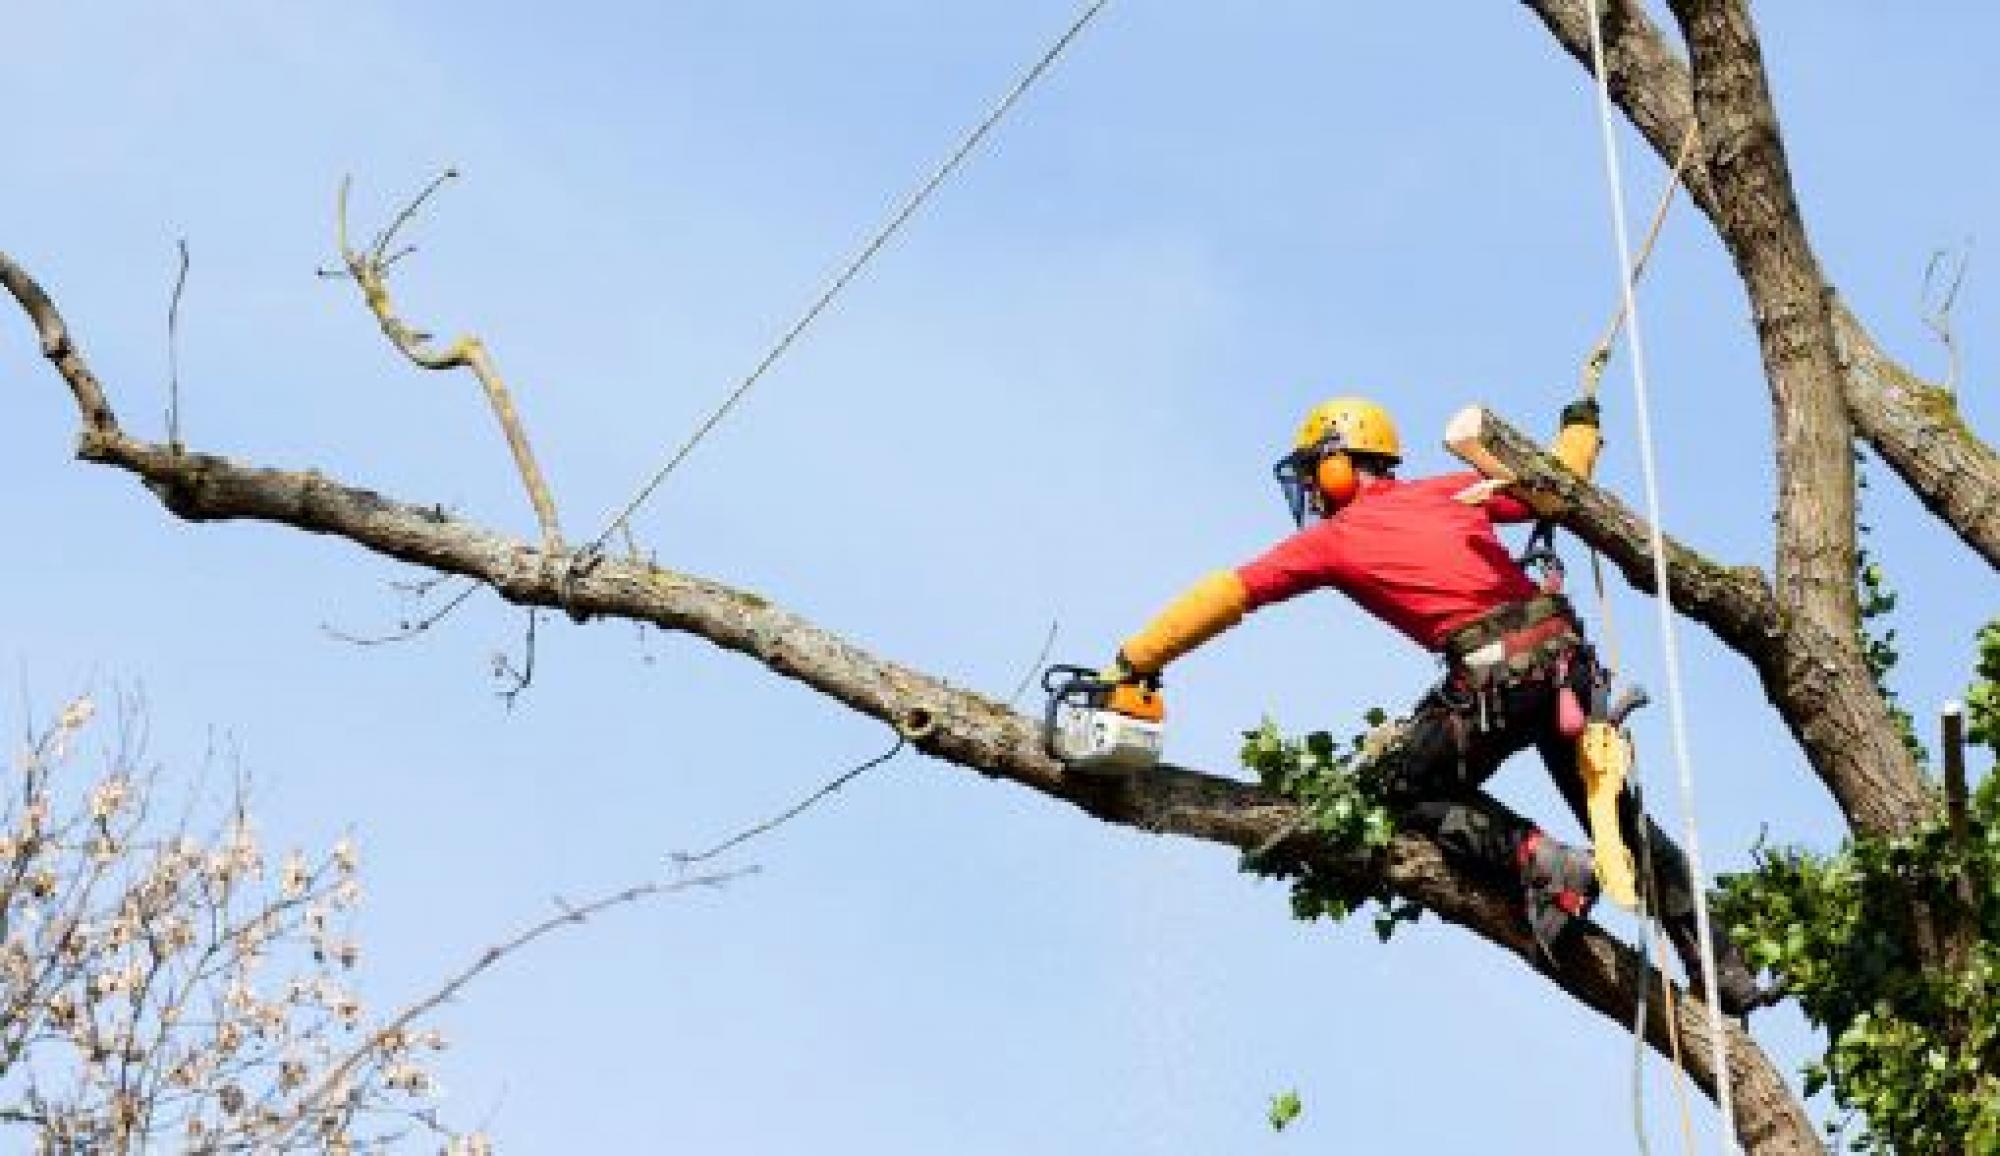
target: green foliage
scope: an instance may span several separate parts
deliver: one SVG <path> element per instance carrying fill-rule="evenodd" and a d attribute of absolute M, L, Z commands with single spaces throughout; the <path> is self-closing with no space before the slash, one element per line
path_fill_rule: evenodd
<path fill-rule="evenodd" d="M 1975 681 L 1966 698 L 1968 735 L 1971 742 L 1986 746 L 1996 759 L 2000 759 L 2000 619 L 1981 629 L 1977 641 L 1978 655 Z"/>
<path fill-rule="evenodd" d="M 1321 844 L 1359 858 L 1372 857 L 1388 846 L 1396 829 L 1377 780 L 1364 771 L 1368 734 L 1358 734 L 1342 745 L 1325 732 L 1315 732 L 1300 738 L 1286 738 L 1268 718 L 1254 731 L 1246 732 L 1240 760 L 1266 787 L 1298 803 L 1302 807 L 1301 826 L 1319 836 Z M 1380 885 L 1356 885 L 1351 877 L 1331 875 L 1318 865 L 1276 853 L 1245 855 L 1243 869 L 1268 877 L 1292 879 L 1291 906 L 1296 919 L 1343 919 L 1373 899 L 1380 907 L 1373 926 L 1385 943 L 1400 924 L 1417 920 L 1421 910 L 1417 905 L 1397 899 Z M 1366 717 L 1370 728 L 1381 728 L 1387 720 L 1382 710 L 1371 710 Z"/>
<path fill-rule="evenodd" d="M 1269 1107 L 1268 1119 L 1273 1130 L 1281 1132 L 1300 1117 L 1303 1111 L 1303 1102 L 1295 1089 L 1274 1096 Z"/>
<path fill-rule="evenodd" d="M 1988 773 L 1969 801 L 1969 839 L 1959 847 L 1943 815 L 1915 832 L 1892 840 L 1856 839 L 1829 856 L 1798 849 L 1758 849 L 1754 871 L 1724 881 L 1717 911 L 1755 966 L 1771 969 L 1829 1040 L 1826 1055 L 1806 1069 L 1807 1091 L 1829 1088 L 1836 1104 L 1866 1118 L 1866 1128 L 1850 1144 L 1857 1151 L 1912 1153 L 1943 1151 L 2000 1152 L 2000 778 Z M 1978 678 L 1968 696 L 1975 734 L 1991 748 L 2000 734 L 2000 621 L 1980 632 Z M 1961 936 L 1967 958 L 1961 970 L 1935 965 L 1936 954 L 1954 935 Z M 1970 880 L 1971 904 L 1960 902 L 1960 881 Z"/>
<path fill-rule="evenodd" d="M 1865 661 L 1896 725 L 1900 737 L 1914 759 L 1920 764 L 1928 761 L 1928 753 L 1918 736 L 1913 717 L 1903 705 L 1888 679 L 1901 657 L 1897 644 L 1897 631 L 1883 620 L 1897 608 L 1898 596 L 1866 543 L 1872 528 L 1865 520 L 1857 525 L 1859 541 L 1856 570 L 1860 615 L 1857 638 Z M 1856 450 L 1857 509 L 1868 488 L 1865 458 Z"/>

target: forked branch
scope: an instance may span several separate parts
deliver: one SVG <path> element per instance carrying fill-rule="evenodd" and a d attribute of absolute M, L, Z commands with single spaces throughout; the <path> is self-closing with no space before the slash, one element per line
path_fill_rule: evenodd
<path fill-rule="evenodd" d="M 348 206 L 351 180 L 343 179 L 338 195 L 336 217 L 337 244 L 346 273 L 356 284 L 388 340 L 413 363 L 427 370 L 469 369 L 481 384 L 505 436 L 539 523 L 544 552 L 552 558 L 565 552 L 554 501 L 534 455 L 510 393 L 483 341 L 475 335 L 463 335 L 442 349 L 433 346 L 431 334 L 412 328 L 397 312 L 388 289 L 388 270 L 412 249 L 391 250 L 396 238 L 444 183 L 458 176 L 456 170 L 446 169 L 409 202 L 367 247 L 355 250 L 349 243 Z"/>

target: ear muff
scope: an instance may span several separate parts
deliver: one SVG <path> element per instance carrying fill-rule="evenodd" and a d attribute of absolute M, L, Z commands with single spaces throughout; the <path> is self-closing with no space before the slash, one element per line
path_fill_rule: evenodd
<path fill-rule="evenodd" d="M 1329 511 L 1337 510 L 1353 498 L 1359 489 L 1359 478 L 1351 458 L 1346 453 L 1336 452 L 1324 456 L 1316 467 L 1314 477 L 1320 493 Z"/>

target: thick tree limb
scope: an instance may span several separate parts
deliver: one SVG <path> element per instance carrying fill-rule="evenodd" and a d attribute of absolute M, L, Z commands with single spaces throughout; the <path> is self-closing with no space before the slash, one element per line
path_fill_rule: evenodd
<path fill-rule="evenodd" d="M 1856 429 L 1928 508 L 1992 566 L 2000 570 L 2000 455 L 1965 425 L 1950 392 L 1923 379 L 1889 357 L 1854 316 L 1836 302 L 1832 319 L 1843 369 L 1841 386 Z M 1689 68 L 1658 27 L 1631 0 L 1604 0 L 1609 82 L 1613 98 L 1660 158 L 1669 164 L 1694 115 Z M 1588 69 L 1590 64 L 1589 30 L 1583 0 L 1525 0 L 1565 51 Z M 1683 186 L 1711 221 L 1720 222 L 1722 208 L 1706 165 L 1698 162 L 1684 171 Z"/>
<path fill-rule="evenodd" d="M 1042 751 L 1038 723 L 989 698 L 876 656 L 757 595 L 634 560 L 599 558 L 582 567 L 428 507 L 409 505 L 308 472 L 258 468 L 206 454 L 181 453 L 125 435 L 110 418 L 93 378 L 65 340 L 51 359 L 75 392 L 86 423 L 79 456 L 135 474 L 173 513 L 193 521 L 256 520 L 344 539 L 373 553 L 483 582 L 517 605 L 560 608 L 573 615 L 618 617 L 696 635 L 892 726 L 927 754 L 1069 803 L 1107 822 L 1212 842 L 1245 851 L 1285 842 L 1286 851 L 1358 880 L 1380 878 L 1397 892 L 1538 968 L 1537 955 L 1521 925 L 1512 889 L 1459 871 L 1432 843 L 1405 833 L 1380 861 L 1353 862 L 1293 831 L 1297 809 L 1259 786 L 1172 766 L 1109 781 L 1068 774 Z M 1813 1126 L 1766 1055 L 1746 1033 L 1730 1027 L 1730 1051 L 1741 1143 L 1756 1156 L 1818 1152 Z M 1592 925 L 1564 945 L 1550 982 L 1622 1026 L 1634 1015 L 1641 980 L 1638 956 Z M 1706 1090 L 1716 1075 L 1708 1066 L 1706 1014 L 1698 1002 L 1683 998 L 1674 1003 L 1690 1076 Z M 45 333 L 61 319 L 33 282 L 0 255 L 7 284 Z M 1648 972 L 1648 1042 L 1664 1056 L 1670 1050 L 1658 972 Z"/>
<path fill-rule="evenodd" d="M 1922 787 L 1880 693 L 1850 638 L 1834 636 L 1783 608 L 1759 570 L 1718 564 L 1672 538 L 1665 537 L 1671 598 L 1675 610 L 1706 627 L 1756 669 L 1772 702 L 1856 831 L 1893 834 L 1934 813 L 1934 803 Z M 1655 595 L 1648 523 L 1615 496 L 1569 472 L 1521 433 L 1488 412 L 1481 421 L 1481 443 L 1526 486 L 1560 498 L 1563 524 L 1613 562 L 1634 588 Z"/>
<path fill-rule="evenodd" d="M 1846 398 L 1857 429 L 1931 512 L 1959 533 L 1960 537 L 1996 569 L 2000 569 L 2000 454 L 1971 431 L 1960 414 L 1953 390 L 1922 379 L 1886 354 L 1843 303 L 1835 302 L 1835 332 L 1843 362 Z"/>
<path fill-rule="evenodd" d="M 1859 628 L 1853 429 L 1844 399 L 1832 319 L 1832 296 L 1806 233 L 1763 64 L 1762 49 L 1745 0 L 1669 0 L 1690 47 L 1694 100 L 1706 170 L 1715 190 L 1714 222 L 1750 298 L 1772 404 L 1778 478 L 1776 574 L 1778 598 L 1788 614 L 1846 640 Z"/>

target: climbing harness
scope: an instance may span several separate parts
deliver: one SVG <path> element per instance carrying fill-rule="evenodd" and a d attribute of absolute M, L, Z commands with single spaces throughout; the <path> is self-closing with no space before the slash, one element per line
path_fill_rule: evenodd
<path fill-rule="evenodd" d="M 816 320 L 953 175 L 1011 111 L 1048 72 L 1108 4 L 1110 0 L 1091 0 L 1057 39 L 1040 56 L 981 121 L 963 137 L 955 149 L 905 201 L 851 259 L 740 382 L 651 477 L 581 554 L 595 558 L 608 540 L 648 501 L 655 491 L 768 372 Z"/>
<path fill-rule="evenodd" d="M 1669 717 L 1679 780 L 1702 974 L 1709 1012 L 1714 1079 L 1728 1150 L 1739 1151 L 1725 1033 L 1718 991 L 1715 947 L 1706 899 L 1694 794 L 1694 778 L 1687 732 L 1686 707 L 1664 541 L 1662 505 L 1651 418 L 1642 330 L 1636 297 L 1636 271 L 1629 240 L 1599 1 L 1586 0 L 1600 131 L 1619 266 L 1623 316 L 1630 342 L 1633 389 L 1649 522 L 1649 540 L 1656 594 L 1657 622 L 1667 677 Z M 1679 181 L 1678 170 L 1669 187 Z"/>

